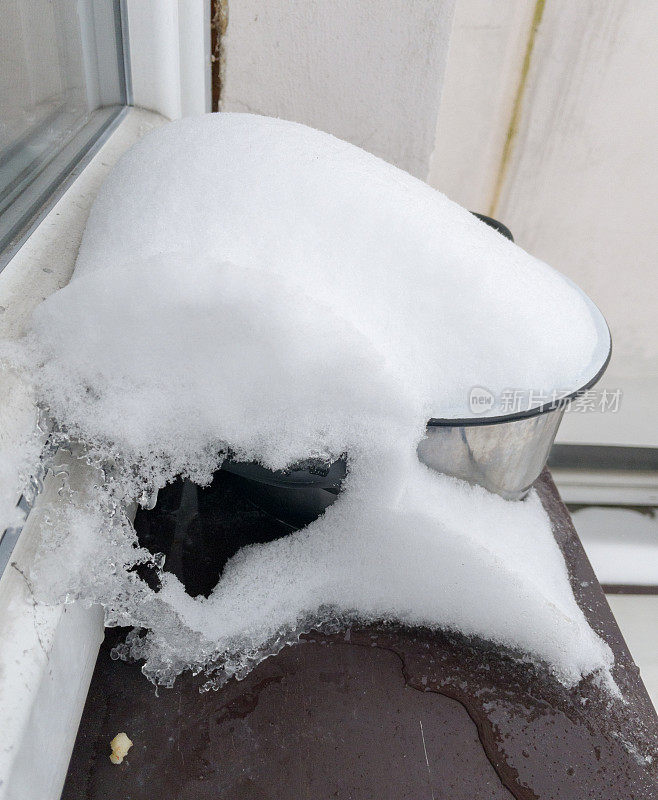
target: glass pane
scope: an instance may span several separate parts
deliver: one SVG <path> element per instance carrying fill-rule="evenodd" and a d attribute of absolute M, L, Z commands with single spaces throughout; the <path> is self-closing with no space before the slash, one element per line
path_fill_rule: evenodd
<path fill-rule="evenodd" d="M 11 244 L 56 184 L 107 123 L 110 109 L 117 111 L 126 101 L 121 34 L 119 0 L 0 0 L 0 204 L 0 250 Z"/>

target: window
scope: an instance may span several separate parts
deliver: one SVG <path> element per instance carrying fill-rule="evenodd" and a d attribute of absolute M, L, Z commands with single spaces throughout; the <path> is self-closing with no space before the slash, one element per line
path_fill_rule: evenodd
<path fill-rule="evenodd" d="M 17 248 L 46 201 L 119 114 L 128 101 L 120 0 L 0 0 L 2 23 L 0 29 L 0 270 Z"/>

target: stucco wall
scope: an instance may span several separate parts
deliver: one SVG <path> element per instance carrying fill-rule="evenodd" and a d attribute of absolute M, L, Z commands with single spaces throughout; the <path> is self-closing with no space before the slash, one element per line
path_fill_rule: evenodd
<path fill-rule="evenodd" d="M 386 4 L 376 0 L 339 0 L 316 2 L 309 0 L 280 0 L 268 4 L 252 0 L 229 3 L 228 29 L 222 44 L 226 60 L 221 106 L 223 110 L 248 111 L 302 122 L 346 139 L 426 180 L 435 143 L 436 122 L 455 0 L 390 0 Z"/>
<path fill-rule="evenodd" d="M 493 4 L 483 0 L 458 0 L 437 134 L 437 145 L 428 182 L 470 208 L 494 215 L 509 225 L 520 245 L 568 275 L 589 294 L 605 314 L 613 335 L 613 358 L 601 385 L 624 392 L 619 414 L 568 414 L 559 432 L 561 441 L 658 447 L 658 328 L 656 320 L 658 227 L 656 223 L 658 156 L 654 136 L 658 125 L 658 50 L 654 44 L 658 21 L 658 4 L 649 0 L 534 0 L 510 0 L 509 4 Z"/>
<path fill-rule="evenodd" d="M 519 244 L 571 275 L 605 310 L 615 338 L 614 374 L 619 376 L 649 371 L 658 379 L 658 343 L 656 320 L 658 273 L 654 265 L 658 239 L 656 223 L 658 156 L 655 133 L 658 128 L 658 52 L 655 45 L 655 32 L 658 28 L 658 4 L 642 0 L 572 3 L 567 0 L 548 1 L 535 41 L 519 123 L 495 209 L 515 230 Z"/>

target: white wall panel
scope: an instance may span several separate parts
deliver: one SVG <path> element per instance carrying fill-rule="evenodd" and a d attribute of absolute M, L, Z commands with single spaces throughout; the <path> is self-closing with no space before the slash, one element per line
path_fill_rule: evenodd
<path fill-rule="evenodd" d="M 658 203 L 656 131 L 658 127 L 658 4 L 653 0 L 537 0 L 530 2 L 493 3 L 482 0 L 458 0 L 430 182 L 458 201 L 499 218 L 510 227 L 520 245 L 565 273 L 586 290 L 606 315 L 613 335 L 613 359 L 601 385 L 624 392 L 618 414 L 567 414 L 560 431 L 560 441 L 658 446 L 658 328 L 657 317 L 658 273 L 654 263 L 658 240 L 655 218 Z M 531 33 L 533 18 L 540 21 L 533 39 Z"/>
<path fill-rule="evenodd" d="M 533 17 L 534 4 L 528 0 L 510 0 L 494 3 L 489 0 L 458 0 L 456 8 L 436 133 L 436 146 L 431 160 L 428 182 L 457 202 L 472 210 L 486 213 L 494 193 L 497 173 L 504 147 L 525 51 Z"/>
<path fill-rule="evenodd" d="M 173 119 L 210 110 L 210 0 L 126 0 L 133 99 L 133 104 Z"/>
<path fill-rule="evenodd" d="M 229 2 L 228 28 L 223 44 L 227 64 L 222 95 L 222 109 L 254 112 L 301 122 L 343 138 L 425 179 L 435 141 L 436 120 L 455 0 L 390 0 L 386 4 L 375 0 L 280 0 L 264 3 L 253 0 Z"/>

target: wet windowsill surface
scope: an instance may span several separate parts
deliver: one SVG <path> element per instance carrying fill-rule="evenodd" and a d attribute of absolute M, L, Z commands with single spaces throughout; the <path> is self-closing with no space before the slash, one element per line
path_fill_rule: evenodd
<path fill-rule="evenodd" d="M 537 669 L 492 646 L 437 632 L 389 627 L 356 627 L 331 635 L 317 632 L 261 663 L 242 682 L 232 681 L 218 691 L 198 691 L 208 678 L 184 673 L 171 689 L 155 689 L 140 672 L 139 665 L 112 660 L 109 652 L 125 631 L 110 630 L 101 649 L 61 800 L 168 797 L 180 800 L 327 797 L 380 800 L 427 797 L 474 798 L 567 798 L 604 797 L 608 800 L 656 797 L 658 765 L 646 758 L 658 735 L 657 718 L 622 636 L 548 473 L 544 473 L 537 486 L 567 561 L 575 595 L 591 623 L 616 652 L 615 678 L 628 702 L 610 706 L 609 697 L 590 679 L 569 691 Z M 135 742 L 122 764 L 111 764 L 109 741 L 123 731 Z"/>

